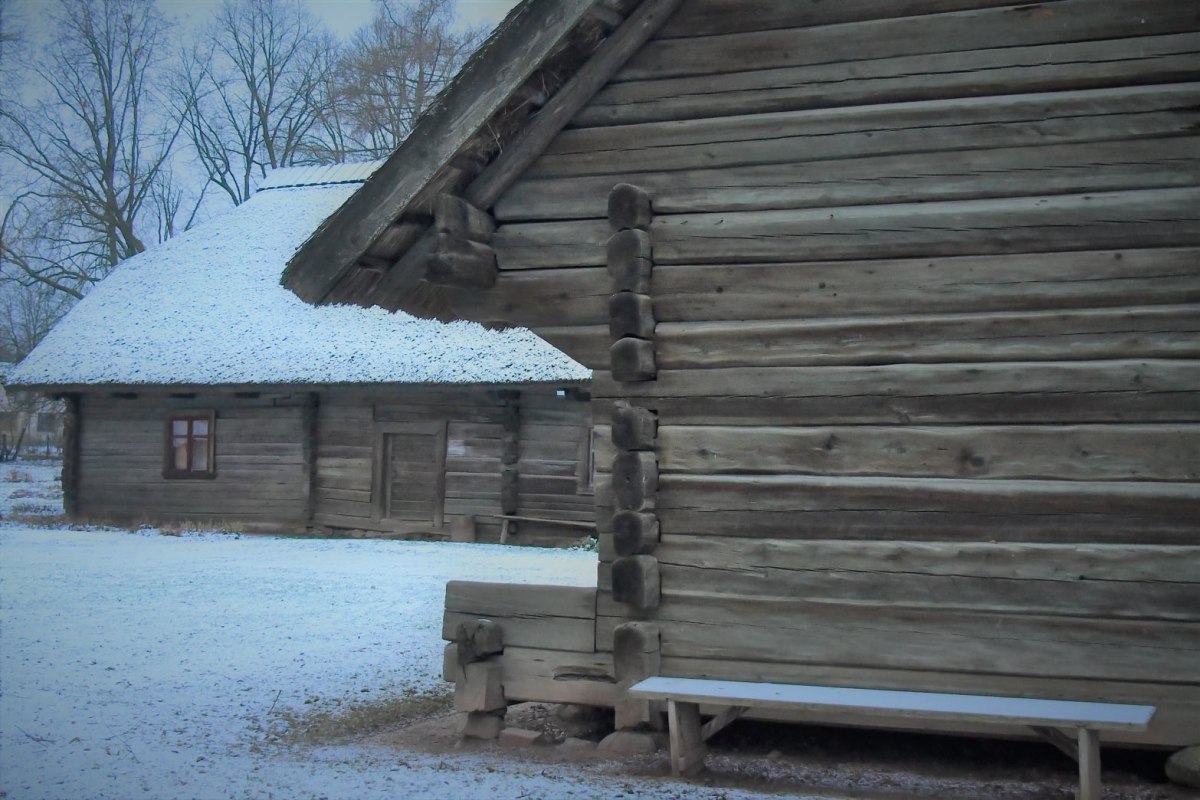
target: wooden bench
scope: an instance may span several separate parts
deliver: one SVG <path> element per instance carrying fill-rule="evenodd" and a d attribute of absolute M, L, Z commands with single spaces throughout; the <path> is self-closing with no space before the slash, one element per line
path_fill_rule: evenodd
<path fill-rule="evenodd" d="M 672 770 L 675 775 L 688 775 L 703 768 L 707 739 L 751 708 L 785 708 L 792 711 L 843 712 L 853 715 L 880 714 L 898 718 L 1020 725 L 1028 727 L 1078 761 L 1080 777 L 1079 800 L 1101 800 L 1099 733 L 1103 730 L 1145 731 L 1156 709 L 1146 706 L 1001 697 L 660 677 L 652 677 L 633 686 L 628 693 L 637 698 L 667 702 Z M 699 704 L 717 706 L 722 710 L 707 723 L 701 725 Z M 1075 738 L 1063 733 L 1062 729 L 1076 729 Z"/>

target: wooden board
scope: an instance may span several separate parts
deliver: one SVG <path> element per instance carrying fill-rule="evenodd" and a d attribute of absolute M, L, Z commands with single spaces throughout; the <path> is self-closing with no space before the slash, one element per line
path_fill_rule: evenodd
<path fill-rule="evenodd" d="M 656 448 L 661 473 L 718 474 L 802 474 L 836 476 L 869 476 L 1080 480 L 1084 481 L 1164 481 L 1195 482 L 1200 479 L 1200 430 L 1195 425 L 977 426 L 922 427 L 911 426 L 740 427 L 660 426 Z"/>

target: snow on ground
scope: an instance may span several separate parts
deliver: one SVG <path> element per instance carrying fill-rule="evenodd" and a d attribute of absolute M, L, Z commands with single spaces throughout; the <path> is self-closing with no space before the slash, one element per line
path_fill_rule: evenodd
<path fill-rule="evenodd" d="M 264 733 L 287 711 L 297 712 L 442 687 L 440 621 L 445 582 L 450 579 L 589 585 L 596 579 L 594 553 L 441 543 L 271 538 L 208 533 L 170 536 L 155 532 L 35 529 L 0 523 L 0 798 L 120 798 L 611 797 L 618 791 L 602 767 L 554 767 L 472 753 L 438 757 L 348 746 L 298 749 L 268 744 Z M 759 795 L 662 781 L 619 779 L 625 796 L 750 798 Z M 7 515 L 13 493 L 43 484 L 52 471 L 38 469 L 41 481 L 12 481 L 3 464 L 0 500 Z"/>

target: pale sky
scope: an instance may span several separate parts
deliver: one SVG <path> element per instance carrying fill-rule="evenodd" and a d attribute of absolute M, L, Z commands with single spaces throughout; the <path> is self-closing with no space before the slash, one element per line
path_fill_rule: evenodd
<path fill-rule="evenodd" d="M 346 39 L 359 27 L 370 20 L 372 9 L 372 0 L 306 0 L 308 7 L 315 13 L 321 16 L 339 38 Z M 490 27 L 496 25 L 519 0 L 458 0 L 459 14 L 468 25 L 486 24 Z M 170 17 L 176 17 L 183 23 L 203 21 L 209 18 L 221 4 L 222 0 L 157 0 L 158 6 Z"/>

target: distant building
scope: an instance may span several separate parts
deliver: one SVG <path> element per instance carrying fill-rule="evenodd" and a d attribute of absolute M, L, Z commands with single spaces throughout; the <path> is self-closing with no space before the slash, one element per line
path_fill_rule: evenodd
<path fill-rule="evenodd" d="M 524 516 L 514 542 L 557 542 L 578 537 L 594 516 L 588 458 L 590 423 L 586 369 L 525 329 L 489 330 L 473 322 L 446 323 L 354 307 L 308 307 L 279 284 L 279 274 L 291 254 L 357 190 L 377 164 L 278 170 L 249 202 L 204 225 L 123 263 L 72 310 L 14 372 L 12 381 L 67 403 L 63 500 L 68 514 L 81 519 L 235 525 L 244 530 L 350 533 L 357 535 L 448 537 L 452 529 L 466 537 L 499 538 L 503 516 Z"/>

